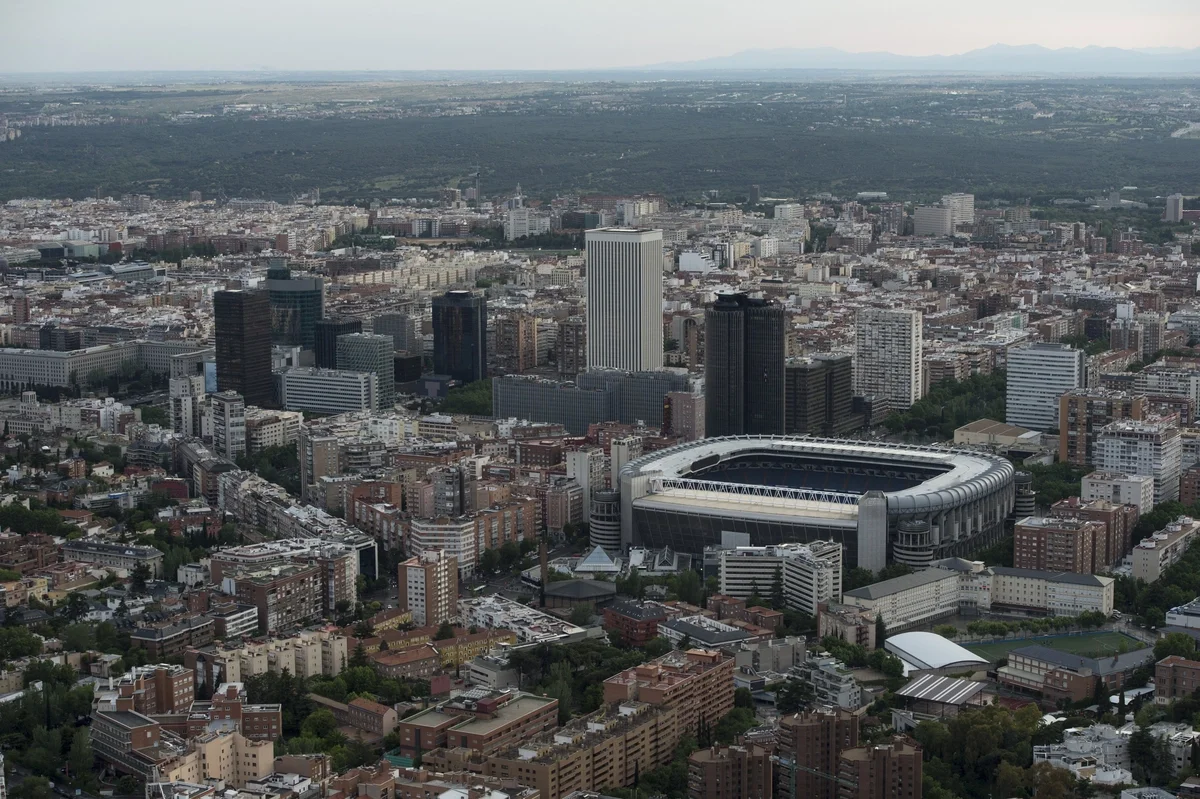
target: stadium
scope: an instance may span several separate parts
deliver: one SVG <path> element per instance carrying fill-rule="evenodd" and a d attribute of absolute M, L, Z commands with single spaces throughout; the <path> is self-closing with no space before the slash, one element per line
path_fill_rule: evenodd
<path fill-rule="evenodd" d="M 877 571 L 892 560 L 919 567 L 939 558 L 964 555 L 999 540 L 1014 502 L 1014 466 L 1003 458 L 966 450 L 850 440 L 773 436 L 740 436 L 705 439 L 653 452 L 626 464 L 620 471 L 621 544 L 699 553 L 707 546 L 728 542 L 758 545 L 831 539 L 842 543 L 846 563 Z"/>

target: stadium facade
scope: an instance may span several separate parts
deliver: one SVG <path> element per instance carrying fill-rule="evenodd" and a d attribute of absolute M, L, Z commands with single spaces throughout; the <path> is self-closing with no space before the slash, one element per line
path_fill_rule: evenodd
<path fill-rule="evenodd" d="M 939 558 L 965 555 L 1000 539 L 1014 502 L 1014 467 L 1006 459 L 972 451 L 841 439 L 773 436 L 738 436 L 704 439 L 653 452 L 626 464 L 619 472 L 623 546 L 671 547 L 677 551 L 702 552 L 704 547 L 733 541 L 757 546 L 832 539 L 843 544 L 846 563 L 876 571 L 893 560 L 921 567 Z"/>

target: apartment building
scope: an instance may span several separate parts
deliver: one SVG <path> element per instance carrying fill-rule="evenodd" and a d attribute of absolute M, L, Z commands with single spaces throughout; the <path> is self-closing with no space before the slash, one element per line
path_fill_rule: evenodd
<path fill-rule="evenodd" d="M 1089 574 L 1105 570 L 1108 565 L 1106 557 L 1109 550 L 1107 525 L 1098 521 L 1049 517 L 1027 517 L 1017 522 L 1014 528 L 1014 566 L 1020 568 Z"/>
<path fill-rule="evenodd" d="M 244 684 L 239 682 L 228 682 L 218 685 L 210 701 L 193 701 L 183 717 L 173 722 L 163 721 L 163 727 L 188 738 L 196 738 L 211 730 L 222 729 L 234 729 L 251 741 L 274 741 L 282 735 L 282 713 L 280 704 L 266 703 L 255 704 L 249 702 Z"/>
<path fill-rule="evenodd" d="M 958 577 L 956 573 L 938 567 L 925 570 L 883 581 L 843 593 L 843 604 L 859 607 L 882 617 L 888 629 L 894 632 L 957 613 L 959 604 Z"/>
<path fill-rule="evenodd" d="M 605 606 L 603 613 L 603 626 L 606 631 L 616 631 L 623 642 L 630 646 L 641 647 L 658 637 L 658 624 L 667 620 L 668 616 L 664 607 L 654 602 L 619 601 Z"/>
<path fill-rule="evenodd" d="M 157 664 L 133 668 L 119 679 L 111 695 L 101 694 L 98 698 L 101 703 L 112 710 L 129 710 L 148 716 L 159 714 L 180 712 L 189 707 L 194 699 L 194 688 L 195 676 L 192 670 L 178 665 Z"/>
<path fill-rule="evenodd" d="M 779 720 L 777 752 L 778 756 L 776 784 L 782 795 L 818 799 L 837 799 L 837 783 L 831 776 L 837 774 L 841 752 L 858 747 L 859 740 L 859 716 L 849 710 L 833 707 L 819 707 L 807 712 L 787 715 Z"/>
<path fill-rule="evenodd" d="M 375 669 L 384 677 L 398 679 L 428 679 L 442 671 L 442 659 L 437 649 L 429 642 L 397 651 L 391 650 L 373 653 L 369 656 Z"/>
<path fill-rule="evenodd" d="M 1088 520 L 1104 524 L 1106 529 L 1107 552 L 1094 549 L 1094 572 L 1105 571 L 1120 562 L 1130 549 L 1132 529 L 1136 526 L 1140 513 L 1135 505 L 1118 505 L 1106 500 L 1100 499 L 1085 501 L 1077 497 L 1070 497 L 1059 501 L 1051 507 L 1051 516 L 1058 518 Z"/>
<path fill-rule="evenodd" d="M 506 779 L 537 789 L 541 797 L 563 797 L 576 791 L 597 792 L 607 788 L 632 786 L 637 776 L 669 763 L 682 733 L 677 708 L 649 705 L 639 702 L 627 702 L 614 706 L 606 706 L 553 731 L 504 750 L 486 759 L 484 765 L 484 776 Z"/>
<path fill-rule="evenodd" d="M 922 313 L 916 310 L 898 309 L 864 308 L 858 312 L 855 324 L 856 347 L 853 384 L 855 395 L 872 396 L 884 401 L 894 410 L 905 410 L 922 397 Z"/>
<path fill-rule="evenodd" d="M 862 705 L 862 689 L 849 669 L 838 659 L 822 652 L 814 651 L 806 651 L 804 662 L 796 668 L 796 672 L 802 681 L 812 686 L 817 701 L 822 704 L 854 711 Z"/>
<path fill-rule="evenodd" d="M 187 648 L 203 646 L 213 642 L 215 633 L 215 624 L 212 618 L 199 614 L 186 616 L 173 621 L 160 622 L 135 628 L 130 635 L 130 645 L 145 649 L 149 659 L 156 659 L 173 657 L 184 652 Z"/>
<path fill-rule="evenodd" d="M 318 676 L 337 676 L 344 669 L 349 655 L 347 638 L 337 633 L 324 630 L 305 630 L 292 637 L 261 642 L 252 642 L 237 646 L 222 644 L 201 648 L 190 648 L 184 652 L 184 665 L 195 672 L 196 684 L 214 690 L 223 682 L 241 683 L 253 676 L 269 672 L 280 673 L 285 669 L 291 674 L 303 677 Z"/>
<path fill-rule="evenodd" d="M 694 649 L 686 652 L 675 651 L 647 663 L 626 670 L 604 681 L 604 701 L 609 704 L 636 701 L 678 709 L 680 726 L 683 734 L 695 734 L 701 717 L 713 724 L 733 708 L 733 685 L 734 660 L 721 652 Z"/>
<path fill-rule="evenodd" d="M 1154 508 L 1154 479 L 1152 475 L 1097 471 L 1085 476 L 1082 480 L 1080 497 L 1082 501 L 1105 500 L 1117 505 L 1134 505 L 1141 516 L 1148 513 Z"/>
<path fill-rule="evenodd" d="M 1149 583 L 1157 581 L 1167 569 L 1180 558 L 1192 543 L 1200 529 L 1200 521 L 1185 516 L 1181 516 L 1161 530 L 1135 545 L 1132 552 L 1132 577 Z"/>
<path fill-rule="evenodd" d="M 398 717 L 396 710 L 365 698 L 360 697 L 352 700 L 347 704 L 351 726 L 373 735 L 384 736 L 390 733 L 396 728 Z"/>
<path fill-rule="evenodd" d="M 1165 421 L 1115 421 L 1102 428 L 1096 438 L 1094 459 L 1097 467 L 1106 471 L 1152 476 L 1154 480 L 1154 505 L 1178 498 L 1181 468 L 1182 444 L 1178 427 Z"/>
<path fill-rule="evenodd" d="M 688 757 L 688 799 L 773 799 L 773 773 L 770 749 L 753 744 L 722 747 L 716 745 L 696 751 Z"/>
<path fill-rule="evenodd" d="M 321 569 L 316 565 L 291 564 L 271 567 L 260 571 L 238 574 L 234 579 L 234 593 L 239 603 L 257 607 L 260 633 L 274 634 L 298 627 L 322 615 L 322 596 Z"/>
<path fill-rule="evenodd" d="M 434 625 L 451 621 L 457 617 L 458 583 L 458 568 L 457 559 L 443 550 L 428 549 L 398 565 L 399 608 L 412 614 L 413 622 L 419 626 Z"/>
<path fill-rule="evenodd" d="M 840 755 L 838 775 L 838 799 L 913 799 L 921 796 L 923 773 L 923 751 L 916 742 L 906 738 L 896 738 L 890 742 L 847 750 Z"/>
<path fill-rule="evenodd" d="M 558 700 L 521 692 L 495 691 L 476 689 L 401 720 L 398 725 L 400 753 L 411 756 L 438 748 L 465 748 L 486 756 L 507 748 L 517 746 L 538 735 L 558 727 Z"/>
<path fill-rule="evenodd" d="M 1070 391 L 1062 395 L 1059 401 L 1059 461 L 1079 466 L 1092 465 L 1096 437 L 1103 428 L 1116 421 L 1143 419 L 1147 413 L 1147 404 L 1145 396 L 1117 390 L 1095 387 Z"/>

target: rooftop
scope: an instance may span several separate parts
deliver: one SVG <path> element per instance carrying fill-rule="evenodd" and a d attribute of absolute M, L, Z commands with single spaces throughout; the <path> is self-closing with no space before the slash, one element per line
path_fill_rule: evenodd
<path fill-rule="evenodd" d="M 873 600 L 879 599 L 897 593 L 948 579 L 953 579 L 957 580 L 958 576 L 955 572 L 938 568 L 931 568 L 879 582 L 856 589 L 844 592 L 843 596 L 847 596 Z"/>

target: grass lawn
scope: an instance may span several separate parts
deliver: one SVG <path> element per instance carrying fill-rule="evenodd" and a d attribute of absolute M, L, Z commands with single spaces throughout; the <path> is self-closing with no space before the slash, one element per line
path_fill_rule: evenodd
<path fill-rule="evenodd" d="M 1041 645 L 1060 651 L 1087 657 L 1097 658 L 1114 655 L 1120 652 L 1122 641 L 1127 652 L 1145 647 L 1140 641 L 1122 633 L 1113 631 L 1098 631 L 1080 635 L 1062 636 L 1048 636 L 1031 639 L 1001 641 L 987 644 L 965 645 L 968 650 L 992 662 L 1004 658 L 1011 650 L 1033 645 Z"/>

